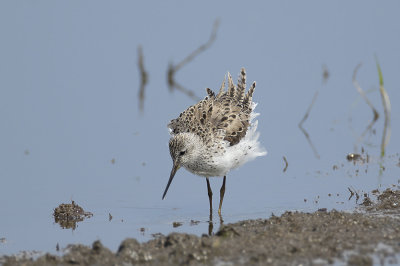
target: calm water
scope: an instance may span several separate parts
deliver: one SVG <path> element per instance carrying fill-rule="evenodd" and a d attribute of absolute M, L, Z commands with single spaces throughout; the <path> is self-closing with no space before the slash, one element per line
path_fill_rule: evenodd
<path fill-rule="evenodd" d="M 0 238 L 6 238 L 0 245 L 0 254 L 16 253 L 21 250 L 36 250 L 56 252 L 56 243 L 62 248 L 71 243 L 89 244 L 98 239 L 114 251 L 124 238 L 133 237 L 141 241 L 149 240 L 154 233 L 186 232 L 200 235 L 208 232 L 208 198 L 205 180 L 182 169 L 178 171 L 165 200 L 160 200 L 172 166 L 167 144 L 169 137 L 166 124 L 195 101 L 177 90 L 171 93 L 168 89 L 166 72 L 169 62 L 177 63 L 208 40 L 216 17 L 220 20 L 215 43 L 176 73 L 175 80 L 200 97 L 205 97 L 205 87 L 218 89 L 227 70 L 236 78 L 241 66 L 247 67 L 248 81 L 258 81 L 254 99 L 258 103 L 260 140 L 269 153 L 228 174 L 223 210 L 224 223 L 253 218 L 265 218 L 288 210 L 311 211 L 321 208 L 351 210 L 357 206 L 354 198 L 349 200 L 348 187 L 361 193 L 398 184 L 400 176 L 399 157 L 399 109 L 400 33 L 399 2 L 377 3 L 370 1 L 323 3 L 317 1 L 264 3 L 257 5 L 242 6 L 243 2 L 211 2 L 198 4 L 177 2 L 138 4 L 128 1 L 113 3 L 105 1 L 67 2 L 55 1 L 1 1 L 0 6 L 0 30 L 1 34 L 0 59 L 0 179 Z M 374 54 L 378 57 L 392 105 L 391 122 L 392 135 L 384 159 L 379 157 L 384 121 Z M 52 217 L 53 209 L 61 203 L 70 203 L 72 199 L 95 216 L 79 223 L 75 230 L 61 228 Z M 381 116 L 360 142 L 360 136 L 372 118 L 371 110 L 358 94 L 352 83 L 353 70 L 359 62 L 364 62 L 356 78 Z M 143 48 L 145 67 L 149 74 L 149 82 L 145 89 L 144 111 L 140 113 L 138 102 L 140 78 L 137 62 L 137 48 L 140 44 Z M 315 148 L 315 153 L 298 127 L 317 90 L 318 96 L 304 125 Z M 353 152 L 361 153 L 362 146 L 371 159 L 368 164 L 354 164 L 346 160 L 346 154 Z M 214 206 L 217 206 L 222 179 L 215 178 L 210 181 L 214 191 Z M 324 64 L 329 74 L 325 83 L 323 76 Z M 215 212 L 214 231 L 220 226 Z M 287 157 L 288 167 L 285 173 L 283 156 Z M 182 222 L 182 226 L 174 228 L 172 222 Z"/>

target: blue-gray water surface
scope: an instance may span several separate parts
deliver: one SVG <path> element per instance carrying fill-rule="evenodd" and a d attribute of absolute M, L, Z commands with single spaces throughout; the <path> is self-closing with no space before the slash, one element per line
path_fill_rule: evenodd
<path fill-rule="evenodd" d="M 15 253 L 23 249 L 56 252 L 57 243 L 62 249 L 71 243 L 89 244 L 100 239 L 109 249 L 116 250 L 123 239 L 130 236 L 144 242 L 157 233 L 184 232 L 200 235 L 208 232 L 209 210 L 206 181 L 182 169 L 178 171 L 165 199 L 161 199 L 172 165 L 167 145 L 169 138 L 167 123 L 195 101 L 178 90 L 169 91 L 167 80 L 167 70 L 170 63 L 176 64 L 209 39 L 215 19 L 219 20 L 216 38 L 208 48 L 176 72 L 174 80 L 200 97 L 206 96 L 205 88 L 218 89 L 227 70 L 236 78 L 242 66 L 246 68 L 249 82 L 258 81 L 253 101 L 258 102 L 260 140 L 269 155 L 257 159 L 228 174 L 222 215 L 225 223 L 282 214 L 285 210 L 314 211 L 320 208 L 354 210 L 358 205 L 347 188 L 360 194 L 397 185 L 400 174 L 399 160 L 400 100 L 399 84 L 400 62 L 400 2 L 348 1 L 327 2 L 313 1 L 292 2 L 286 1 L 246 3 L 242 1 L 200 2 L 165 1 L 159 2 L 111 1 L 1 1 L 0 6 L 0 183 L 0 255 Z M 93 217 L 80 222 L 75 230 L 61 228 L 52 217 L 54 207 L 72 200 L 93 213 Z M 386 90 L 391 100 L 391 137 L 384 157 L 380 158 L 384 119 L 384 110 L 379 90 L 379 80 L 375 56 L 381 65 Z M 139 89 L 138 46 L 142 47 L 149 82 L 145 88 L 144 110 L 139 110 Z M 352 82 L 353 70 L 361 62 L 356 79 L 380 115 L 375 124 L 361 137 L 373 117 L 372 111 L 357 91 Z M 315 151 L 298 126 L 317 91 L 318 95 L 303 126 L 308 133 Z M 353 164 L 345 159 L 348 153 L 361 153 L 370 162 Z M 217 205 L 222 178 L 211 178 L 215 207 Z M 214 212 L 214 231 L 218 229 L 219 220 Z M 174 228 L 172 222 L 181 222 L 182 226 Z M 286 172 L 283 157 L 288 160 Z"/>

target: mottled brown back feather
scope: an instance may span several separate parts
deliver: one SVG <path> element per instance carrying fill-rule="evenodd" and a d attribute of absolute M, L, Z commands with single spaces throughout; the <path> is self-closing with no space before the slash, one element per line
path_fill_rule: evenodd
<path fill-rule="evenodd" d="M 246 73 L 245 68 L 241 68 L 241 71 L 238 80 L 237 88 L 236 93 L 236 98 L 238 102 L 244 101 L 243 100 L 245 95 L 246 83 Z"/>
<path fill-rule="evenodd" d="M 221 85 L 219 92 L 216 97 L 220 97 L 225 91 L 225 86 L 226 76 L 225 74 L 224 79 Z"/>
<path fill-rule="evenodd" d="M 198 135 L 206 142 L 210 135 L 215 138 L 222 138 L 228 141 L 232 146 L 238 143 L 246 134 L 249 124 L 250 115 L 252 111 L 252 97 L 255 87 L 255 81 L 252 85 L 246 95 L 245 93 L 246 85 L 246 77 L 245 69 L 242 68 L 239 78 L 237 88 L 233 83 L 231 75 L 228 72 L 228 90 L 224 91 L 225 78 L 217 95 L 209 88 L 206 89 L 208 95 L 205 99 L 190 107 L 180 114 L 178 118 L 171 120 L 168 126 L 172 130 L 172 134 L 176 134 L 186 132 L 192 132 Z"/>
<path fill-rule="evenodd" d="M 228 71 L 228 94 L 230 97 L 234 97 L 236 88 L 231 76 L 231 75 Z"/>
<path fill-rule="evenodd" d="M 215 93 L 209 88 L 206 89 L 208 95 L 209 95 L 210 98 L 215 98 Z"/>

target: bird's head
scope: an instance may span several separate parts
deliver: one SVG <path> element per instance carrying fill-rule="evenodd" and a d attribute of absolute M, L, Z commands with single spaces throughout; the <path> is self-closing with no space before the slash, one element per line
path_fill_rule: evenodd
<path fill-rule="evenodd" d="M 178 169 L 182 166 L 186 166 L 190 162 L 194 162 L 202 151 L 202 144 L 200 137 L 195 134 L 191 133 L 180 133 L 171 137 L 169 144 L 169 148 L 171 157 L 173 162 L 173 166 L 171 172 L 170 177 L 165 190 L 162 198 L 164 198 L 173 179 Z"/>

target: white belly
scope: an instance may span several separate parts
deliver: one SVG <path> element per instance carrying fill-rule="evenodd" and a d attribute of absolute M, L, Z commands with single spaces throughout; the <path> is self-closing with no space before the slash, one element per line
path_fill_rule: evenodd
<path fill-rule="evenodd" d="M 189 171 L 197 175 L 206 177 L 219 176 L 224 176 L 232 169 L 239 167 L 247 162 L 252 160 L 257 157 L 266 155 L 267 151 L 261 147 L 258 141 L 259 133 L 256 132 L 258 121 L 254 121 L 248 130 L 246 136 L 237 144 L 232 146 L 226 145 L 224 154 L 210 152 L 213 154 L 212 158 L 204 158 L 195 162 L 191 165 L 183 166 Z"/>

